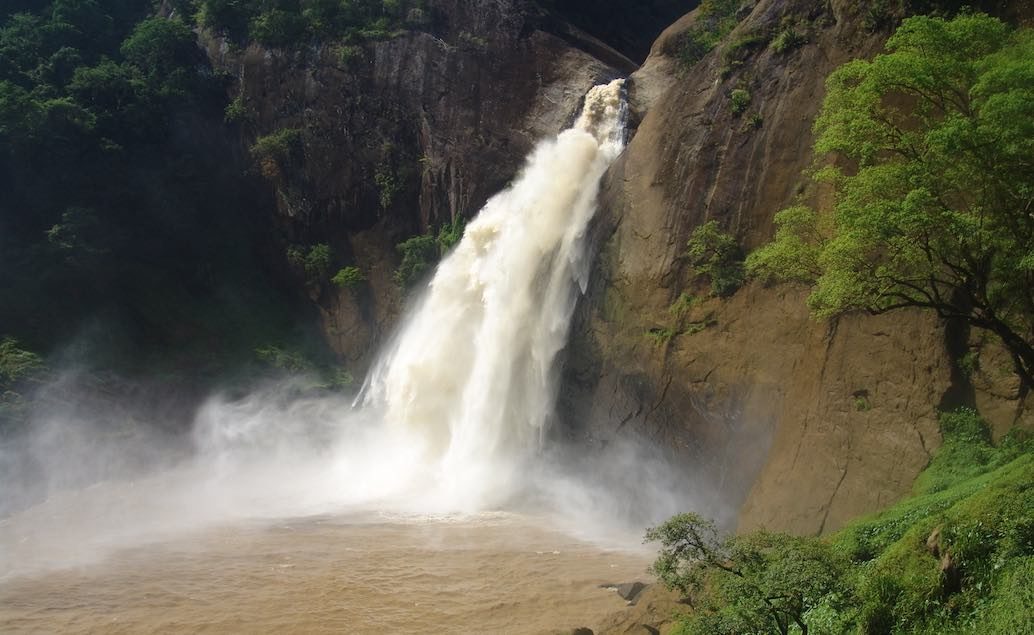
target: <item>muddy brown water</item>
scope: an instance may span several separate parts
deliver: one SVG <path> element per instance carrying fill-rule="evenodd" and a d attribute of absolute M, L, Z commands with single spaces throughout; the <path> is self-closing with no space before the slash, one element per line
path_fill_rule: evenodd
<path fill-rule="evenodd" d="M 626 604 L 603 584 L 647 579 L 648 552 L 609 550 L 550 529 L 543 519 L 500 513 L 450 518 L 314 517 L 289 521 L 250 521 L 184 532 L 151 543 L 115 549 L 68 566 L 52 561 L 39 570 L 0 576 L 0 633 L 542 633 L 593 625 Z M 8 530 L 7 549 L 19 550 Z M 40 557 L 39 550 L 28 550 L 28 557 Z M 15 542 L 25 544 L 30 538 L 24 535 Z"/>

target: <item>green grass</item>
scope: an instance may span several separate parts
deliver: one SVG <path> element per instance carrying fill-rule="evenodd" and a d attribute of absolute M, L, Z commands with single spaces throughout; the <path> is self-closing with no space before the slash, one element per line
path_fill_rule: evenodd
<path fill-rule="evenodd" d="M 912 496 L 882 512 L 857 520 L 826 539 L 831 547 L 851 564 L 840 578 L 837 590 L 815 603 L 805 617 L 811 633 L 967 633 L 1008 634 L 1034 632 L 1034 510 L 1034 447 L 1029 436 L 1016 431 L 993 446 L 985 423 L 974 410 L 962 409 L 941 416 L 944 443 L 915 483 Z M 705 632 L 693 626 L 705 621 L 686 619 L 678 632 Z M 710 591 L 706 590 L 693 603 L 705 605 Z"/>

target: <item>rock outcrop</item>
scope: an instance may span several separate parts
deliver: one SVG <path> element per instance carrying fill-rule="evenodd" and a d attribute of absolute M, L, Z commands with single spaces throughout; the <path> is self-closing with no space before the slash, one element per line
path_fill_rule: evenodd
<path fill-rule="evenodd" d="M 301 50 L 270 50 L 254 45 L 240 51 L 218 38 L 209 38 L 207 51 L 215 66 L 238 77 L 239 104 L 246 113 L 241 128 L 244 143 L 284 130 L 295 131 L 301 147 L 259 166 L 276 200 L 282 245 L 327 244 L 332 248 L 331 273 L 344 265 L 358 267 L 366 280 L 359 288 L 337 288 L 326 280 L 298 280 L 318 307 L 329 343 L 355 371 L 361 373 L 384 332 L 393 322 L 402 299 L 391 275 L 399 260 L 394 245 L 413 235 L 429 232 L 458 217 L 470 217 L 514 175 L 536 140 L 557 133 L 572 120 L 588 87 L 634 70 L 635 64 L 598 40 L 520 0 L 483 3 L 458 0 L 432 0 L 413 30 L 386 40 L 351 46 L 329 43 Z"/>
<path fill-rule="evenodd" d="M 970 384 L 958 371 L 966 334 L 918 311 L 874 317 L 850 316 L 826 323 L 811 319 L 803 302 L 807 290 L 750 284 L 727 300 L 712 299 L 694 278 L 683 255 L 691 231 L 714 219 L 749 250 L 771 238 L 775 212 L 799 200 L 821 203 L 826 194 L 801 175 L 811 166 L 812 125 L 823 98 L 825 76 L 843 62 L 880 51 L 885 35 L 864 29 L 863 8 L 856 3 L 764 0 L 756 4 L 720 46 L 690 68 L 673 59 L 678 34 L 696 23 L 692 13 L 664 33 L 641 70 L 632 76 L 631 94 L 642 121 L 626 152 L 606 178 L 596 232 L 599 249 L 591 289 L 578 310 L 560 404 L 569 434 L 588 444 L 604 445 L 624 435 L 657 439 L 689 471 L 703 510 L 747 529 L 762 526 L 808 534 L 834 530 L 853 517 L 880 509 L 904 495 L 939 443 L 937 407 L 951 403 Z M 991 390 L 977 390 L 1002 429 L 1023 418 L 1022 396 L 1006 372 Z M 778 52 L 768 42 L 789 25 L 807 39 L 798 47 Z M 739 114 L 730 106 L 732 90 L 747 91 L 750 104 Z"/>
<path fill-rule="evenodd" d="M 692 66 L 677 60 L 680 35 L 698 23 L 698 11 L 680 18 L 660 36 L 640 69 L 623 54 L 638 55 L 643 46 L 633 37 L 612 48 L 565 19 L 521 0 L 486 2 L 431 0 L 414 29 L 391 39 L 354 46 L 328 43 L 303 50 L 235 49 L 217 38 L 207 40 L 214 65 L 238 78 L 244 144 L 281 130 L 296 131 L 300 147 L 255 167 L 265 176 L 278 211 L 278 239 L 283 248 L 328 243 L 333 253 L 330 269 L 357 266 L 365 279 L 358 287 L 338 288 L 325 279 L 297 281 L 319 310 L 326 339 L 358 375 L 399 313 L 402 297 L 392 275 L 398 261 L 395 244 L 460 217 L 469 217 L 514 174 L 535 141 L 568 125 L 589 86 L 634 71 L 629 86 L 635 133 L 626 152 L 606 176 L 593 236 L 596 260 L 590 287 L 577 313 L 563 378 L 557 434 L 581 446 L 603 448 L 621 437 L 651 440 L 685 471 L 701 510 L 732 524 L 819 534 L 901 498 L 940 442 L 936 419 L 939 406 L 974 400 L 1001 436 L 1013 424 L 1034 425 L 1034 417 L 999 345 L 919 311 L 818 322 L 807 314 L 804 289 L 750 284 L 726 300 L 711 299 L 682 256 L 691 231 L 714 219 L 749 251 L 772 237 L 774 213 L 798 200 L 821 204 L 829 194 L 802 176 L 812 163 L 812 129 L 829 72 L 849 59 L 877 54 L 887 34 L 865 29 L 865 6 L 843 0 L 763 0 L 743 5 L 738 26 L 718 47 Z M 800 44 L 778 51 L 769 43 L 787 27 L 801 35 Z M 747 94 L 746 108 L 732 108 L 733 90 Z M 604 38 L 613 24 L 588 21 Z"/>

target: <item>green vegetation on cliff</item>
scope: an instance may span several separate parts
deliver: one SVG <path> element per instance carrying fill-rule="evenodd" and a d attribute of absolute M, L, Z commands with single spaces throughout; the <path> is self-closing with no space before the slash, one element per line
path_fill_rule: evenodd
<path fill-rule="evenodd" d="M 289 295 L 277 289 L 263 273 L 269 245 L 262 224 L 272 207 L 238 159 L 236 134 L 224 124 L 227 79 L 212 70 L 189 25 L 180 20 L 151 17 L 152 1 L 41 0 L 17 2 L 0 16 L 0 190 L 0 304 L 3 308 L 2 336 L 15 336 L 27 347 L 44 355 L 76 338 L 82 355 L 99 366 L 174 367 L 217 373 L 252 357 L 256 343 L 290 339 L 298 320 Z"/>
<path fill-rule="evenodd" d="M 738 0 L 702 0 L 697 11 L 697 21 L 675 40 L 673 54 L 685 70 L 694 65 L 718 45 L 735 27 L 739 21 L 739 10 L 746 4 Z"/>
<path fill-rule="evenodd" d="M 412 237 L 395 246 L 403 259 L 393 275 L 396 283 L 405 288 L 411 287 L 423 278 L 435 265 L 442 258 L 461 240 L 465 226 L 465 220 L 461 217 L 457 217 L 440 227 L 436 237 L 433 233 Z"/>
<path fill-rule="evenodd" d="M 742 251 L 733 236 L 721 230 L 716 221 L 711 220 L 696 228 L 687 243 L 686 256 L 696 274 L 706 276 L 709 281 L 713 296 L 723 297 L 731 295 L 743 284 L 744 275 Z"/>
<path fill-rule="evenodd" d="M 214 30 L 238 43 L 253 41 L 275 48 L 297 47 L 316 40 L 343 40 L 347 42 L 387 38 L 405 27 L 418 26 L 426 21 L 427 17 L 421 0 L 181 0 L 177 5 L 182 14 L 194 17 L 203 26 Z"/>
<path fill-rule="evenodd" d="M 814 282 L 809 304 L 819 317 L 855 310 L 881 313 L 905 307 L 926 308 L 996 334 L 1012 354 L 1017 371 L 1031 387 L 1034 383 L 1034 170 L 1034 30 L 1014 30 L 992 16 L 964 13 L 951 20 L 923 16 L 906 19 L 887 43 L 887 54 L 846 64 L 830 75 L 826 99 L 816 125 L 815 154 L 820 157 L 833 153 L 851 160 L 846 169 L 837 164 L 821 169 L 816 177 L 833 185 L 836 199 L 831 210 L 812 211 L 798 206 L 782 212 L 776 219 L 780 226 L 774 242 L 749 256 L 747 267 L 762 278 Z"/>
<path fill-rule="evenodd" d="M 944 445 L 916 482 L 914 495 L 883 512 L 860 520 L 827 538 L 798 537 L 762 531 L 721 539 L 711 523 L 693 514 L 682 514 L 647 532 L 647 540 L 660 542 L 661 550 L 653 569 L 664 584 L 690 597 L 693 610 L 682 618 L 674 632 L 689 634 L 776 633 L 922 633 L 975 632 L 995 634 L 1030 632 L 1034 627 L 1032 580 L 1034 563 L 1034 442 L 1017 434 L 1006 437 L 998 446 L 991 445 L 985 422 L 973 411 L 965 409 L 941 415 Z"/>

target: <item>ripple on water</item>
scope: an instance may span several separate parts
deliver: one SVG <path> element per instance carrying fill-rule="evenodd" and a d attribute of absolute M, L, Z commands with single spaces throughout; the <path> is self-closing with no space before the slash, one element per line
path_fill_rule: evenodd
<path fill-rule="evenodd" d="M 104 632 L 117 633 L 202 632 L 497 633 L 536 633 L 593 624 L 625 603 L 601 584 L 643 579 L 647 558 L 641 553 L 611 552 L 542 528 L 538 521 L 510 513 L 463 516 L 370 515 L 354 518 L 328 516 L 285 522 L 243 524 L 191 533 L 160 543 L 123 549 L 94 564 L 9 579 L 0 586 L 0 631 L 7 633 L 34 632 Z"/>

